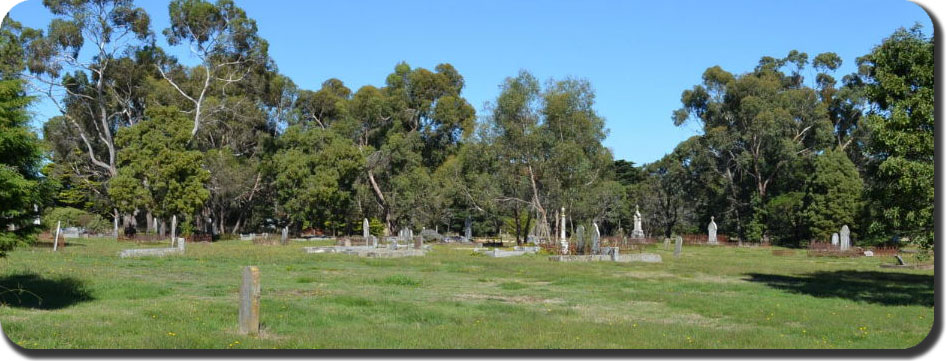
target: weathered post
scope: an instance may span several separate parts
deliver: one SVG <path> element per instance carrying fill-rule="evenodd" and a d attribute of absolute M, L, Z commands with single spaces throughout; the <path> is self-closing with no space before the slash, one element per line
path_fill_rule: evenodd
<path fill-rule="evenodd" d="M 57 251 L 60 233 L 61 225 L 61 220 L 57 221 L 57 225 L 56 234 L 54 239 L 53 250 L 54 252 Z"/>
<path fill-rule="evenodd" d="M 171 232 L 171 244 L 172 248 L 174 246 L 176 241 L 177 241 L 176 236 L 176 215 L 172 215 Z"/>
<path fill-rule="evenodd" d="M 242 282 L 240 289 L 239 328 L 240 333 L 244 334 L 255 335 L 259 335 L 260 289 L 261 291 L 259 270 L 257 266 L 246 266 L 243 271 Z"/>
<path fill-rule="evenodd" d="M 565 225 L 566 221 L 565 213 L 565 209 L 563 206 L 561 209 L 560 232 L 560 242 L 562 250 L 560 254 L 566 255 L 568 254 L 569 246 L 568 241 L 566 237 Z"/>

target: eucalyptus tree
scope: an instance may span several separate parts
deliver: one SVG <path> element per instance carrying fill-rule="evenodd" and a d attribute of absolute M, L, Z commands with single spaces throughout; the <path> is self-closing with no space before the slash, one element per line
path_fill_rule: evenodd
<path fill-rule="evenodd" d="M 822 150 L 834 135 L 825 107 L 814 90 L 804 85 L 799 73 L 807 63 L 807 55 L 792 50 L 787 57 L 780 59 L 763 57 L 753 72 L 737 76 L 725 71 L 718 66 L 707 69 L 703 75 L 703 83 L 683 92 L 681 99 L 684 106 L 673 113 L 674 124 L 680 125 L 687 121 L 696 121 L 702 125 L 705 143 L 717 161 L 717 166 L 727 183 L 730 191 L 728 212 L 735 223 L 738 235 L 751 240 L 762 240 L 765 236 L 765 204 L 771 195 L 769 188 L 781 178 L 796 160 Z M 792 71 L 786 74 L 785 67 Z"/>
<path fill-rule="evenodd" d="M 366 160 L 362 189 L 371 192 L 375 201 L 371 207 L 383 220 L 388 231 L 410 224 L 420 226 L 431 221 L 414 213 L 427 202 L 426 196 L 433 185 L 431 174 L 459 149 L 462 136 L 473 131 L 475 111 L 461 95 L 464 82 L 458 72 L 448 64 L 439 64 L 433 72 L 423 68 L 413 69 L 405 63 L 399 63 L 386 80 L 386 86 L 382 88 L 367 86 L 361 88 L 352 97 L 349 112 L 355 124 L 352 130 L 356 143 Z"/>
<path fill-rule="evenodd" d="M 141 57 L 139 52 L 146 51 L 153 41 L 153 35 L 149 28 L 150 19 L 143 9 L 134 6 L 131 0 L 44 0 L 44 5 L 54 16 L 45 32 L 26 28 L 22 33 L 27 64 L 27 77 L 32 91 L 43 95 L 58 108 L 62 116 L 61 120 L 68 126 L 58 129 L 76 137 L 80 146 L 77 152 L 81 152 L 90 166 L 72 165 L 73 169 L 87 173 L 82 175 L 91 183 L 107 186 L 109 180 L 117 175 L 116 159 L 118 150 L 114 141 L 115 132 L 121 127 L 136 124 L 144 116 L 140 100 L 140 73 L 128 70 L 141 62 L 132 59 Z M 119 214 L 114 211 L 116 233 Z"/>
<path fill-rule="evenodd" d="M 243 81 L 250 73 L 272 65 L 268 55 L 268 43 L 258 35 L 255 21 L 247 17 L 245 11 L 237 6 L 230 0 L 219 0 L 213 3 L 202 0 L 174 0 L 169 5 L 170 26 L 162 32 L 171 46 L 186 44 L 191 52 L 201 63 L 194 68 L 182 68 L 173 62 L 166 62 L 156 67 L 161 75 L 189 104 L 188 111 L 192 116 L 191 138 L 193 139 L 211 114 L 227 109 L 222 100 L 230 86 Z"/>

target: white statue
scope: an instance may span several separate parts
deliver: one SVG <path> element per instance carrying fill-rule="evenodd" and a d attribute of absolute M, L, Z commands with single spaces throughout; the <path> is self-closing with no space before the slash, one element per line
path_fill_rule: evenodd
<path fill-rule="evenodd" d="M 631 235 L 631 238 L 638 239 L 646 238 L 642 229 L 641 215 L 639 211 L 639 206 L 635 205 L 636 210 L 633 219 L 634 224 L 634 228 Z"/>

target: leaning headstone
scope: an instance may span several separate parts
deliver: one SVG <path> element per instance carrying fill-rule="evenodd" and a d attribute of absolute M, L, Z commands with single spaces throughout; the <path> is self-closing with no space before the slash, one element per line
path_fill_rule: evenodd
<path fill-rule="evenodd" d="M 282 230 L 280 240 L 280 244 L 285 245 L 288 243 L 288 226 L 285 226 Z"/>
<path fill-rule="evenodd" d="M 849 249 L 851 245 L 850 235 L 850 231 L 847 225 L 843 225 L 840 231 L 840 249 L 843 251 Z"/>
<path fill-rule="evenodd" d="M 601 250 L 600 243 L 600 233 L 599 228 L 596 223 L 593 222 L 593 227 L 594 229 L 591 235 L 592 237 L 591 243 L 592 251 L 592 255 L 596 255 L 600 254 Z"/>
<path fill-rule="evenodd" d="M 906 263 L 900 255 L 896 255 L 895 257 L 897 260 L 897 264 L 900 265 L 906 265 Z"/>
<path fill-rule="evenodd" d="M 259 268 L 255 266 L 246 266 L 243 271 L 243 277 L 240 289 L 239 328 L 242 334 L 258 335 L 259 331 L 260 293 L 261 289 L 260 284 Z"/>
<path fill-rule="evenodd" d="M 831 237 L 831 245 L 834 246 L 839 246 L 839 234 L 837 233 L 833 233 Z"/>
<path fill-rule="evenodd" d="M 680 257 L 680 256 L 682 252 L 683 241 L 682 237 L 678 236 L 677 236 L 675 244 L 674 255 L 674 257 Z"/>
<path fill-rule="evenodd" d="M 576 234 L 575 235 L 577 239 L 577 249 L 579 254 L 583 254 L 584 252 L 585 247 L 584 234 L 584 229 L 583 225 L 579 225 L 576 230 Z"/>
<path fill-rule="evenodd" d="M 58 244 L 59 242 L 59 238 L 61 226 L 61 221 L 57 221 L 57 226 L 56 233 L 53 244 L 53 252 L 57 251 Z"/>
<path fill-rule="evenodd" d="M 707 231 L 708 229 L 708 239 L 707 243 L 710 244 L 714 245 L 718 244 L 717 233 L 717 226 L 715 222 L 715 217 L 711 215 L 711 221 L 708 226 Z"/>

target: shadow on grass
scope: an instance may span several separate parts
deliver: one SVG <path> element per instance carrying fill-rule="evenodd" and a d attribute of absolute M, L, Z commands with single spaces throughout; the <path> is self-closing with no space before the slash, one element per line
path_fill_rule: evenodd
<path fill-rule="evenodd" d="M 747 274 L 746 281 L 763 283 L 770 287 L 790 292 L 824 298 L 843 298 L 856 301 L 887 305 L 905 305 L 934 306 L 934 277 L 930 275 L 924 275 L 901 273 L 866 271 L 821 271 L 797 276 L 751 273 Z"/>
<path fill-rule="evenodd" d="M 92 301 L 93 297 L 85 290 L 82 281 L 70 277 L 54 279 L 50 279 L 34 274 L 15 274 L 0 277 L 0 304 L 7 307 L 52 310 L 68 307 L 81 302 Z"/>

